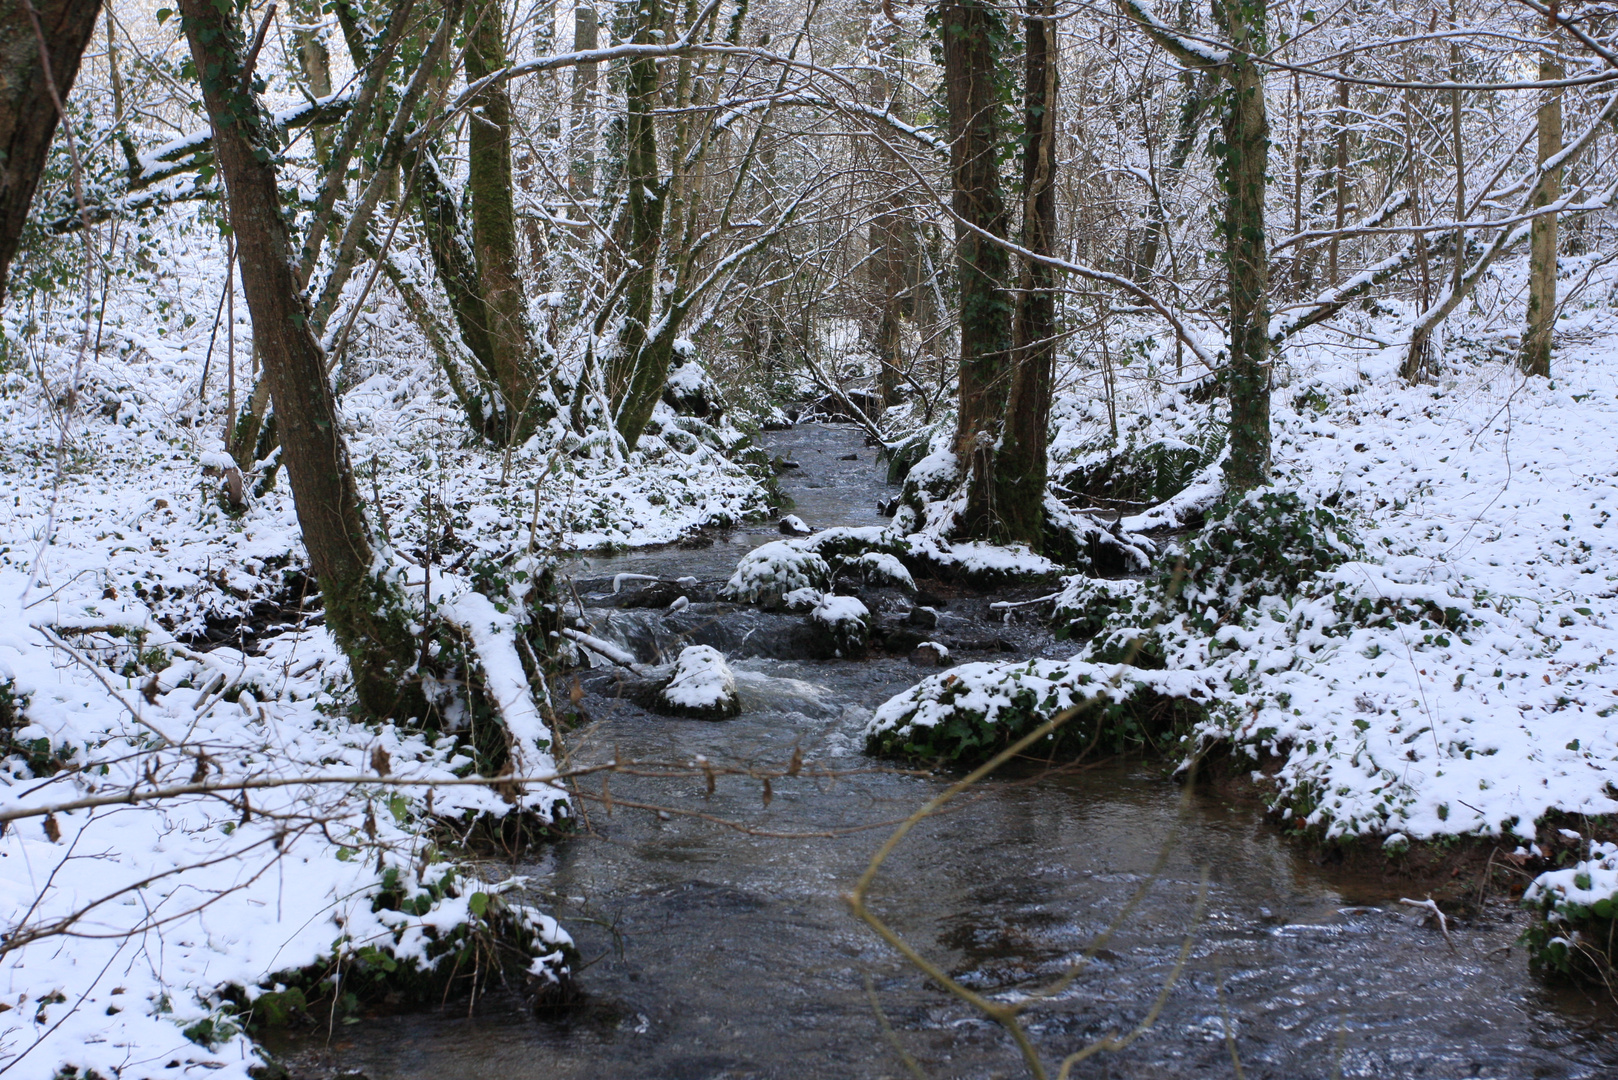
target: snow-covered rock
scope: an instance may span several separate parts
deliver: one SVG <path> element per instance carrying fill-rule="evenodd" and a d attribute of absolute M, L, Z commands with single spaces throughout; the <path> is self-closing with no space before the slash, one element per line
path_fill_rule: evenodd
<path fill-rule="evenodd" d="M 871 621 L 870 612 L 862 602 L 856 598 L 826 593 L 811 613 L 812 621 L 831 636 L 836 654 L 841 657 L 856 657 L 863 653 L 868 639 Z"/>
<path fill-rule="evenodd" d="M 845 562 L 842 569 L 853 571 L 865 584 L 897 587 L 908 592 L 916 591 L 916 584 L 910 572 L 898 558 L 885 552 L 869 551 Z"/>
<path fill-rule="evenodd" d="M 779 530 L 782 534 L 792 536 L 808 536 L 813 530 L 802 519 L 795 515 L 787 514 L 779 521 Z"/>
<path fill-rule="evenodd" d="M 656 693 L 657 708 L 672 714 L 697 719 L 720 720 L 736 716 L 742 710 L 736 680 L 722 653 L 710 646 L 698 645 L 685 648 L 677 659 L 672 676 Z"/>

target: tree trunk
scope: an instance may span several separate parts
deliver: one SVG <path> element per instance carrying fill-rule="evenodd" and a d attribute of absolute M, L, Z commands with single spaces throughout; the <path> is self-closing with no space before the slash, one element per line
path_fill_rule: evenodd
<path fill-rule="evenodd" d="M 1269 140 L 1261 68 L 1249 58 L 1267 52 L 1264 0 L 1229 0 L 1221 10 L 1230 40 L 1238 49 L 1230 63 L 1228 102 L 1223 121 L 1226 204 L 1222 226 L 1227 264 L 1230 317 L 1230 347 L 1225 376 L 1230 406 L 1229 455 L 1223 468 L 1226 484 L 1238 493 L 1268 482 L 1271 464 L 1270 402 L 1271 372 L 1268 330 L 1268 273 L 1265 222 L 1265 187 Z"/>
<path fill-rule="evenodd" d="M 624 254 L 632 264 L 624 270 L 631 278 L 624 291 L 625 298 L 622 328 L 607 366 L 607 387 L 617 429 L 629 448 L 634 447 L 661 395 L 670 357 L 667 349 L 650 349 L 649 326 L 655 302 L 656 280 L 664 213 L 664 192 L 659 173 L 655 112 L 659 104 L 659 76 L 656 61 L 638 57 L 627 64 L 624 183 L 626 191 Z M 633 43 L 652 43 L 654 33 L 661 33 L 662 17 L 657 0 L 641 0 L 634 13 Z"/>
<path fill-rule="evenodd" d="M 1557 302 L 1557 215 L 1543 214 L 1532 221 L 1530 240 L 1529 297 L 1527 311 L 1527 331 L 1520 363 L 1525 374 L 1548 377 Z M 1544 90 L 1545 97 L 1538 111 L 1538 160 L 1542 165 L 1563 150 L 1562 89 Z M 1542 170 L 1531 205 L 1536 210 L 1555 202 L 1561 197 L 1562 167 Z M 1563 67 L 1549 42 L 1540 57 L 1539 76 L 1541 80 L 1557 80 L 1564 77 Z"/>
<path fill-rule="evenodd" d="M 300 27 L 295 33 L 298 63 L 311 94 L 318 99 L 332 95 L 329 52 L 325 43 L 323 29 L 305 29 Z M 318 25 L 322 17 L 321 5 L 317 1 L 291 4 L 288 11 L 303 25 Z M 313 127 L 310 134 L 318 162 L 324 164 L 332 137 L 323 128 Z"/>
<path fill-rule="evenodd" d="M 994 454 L 1002 435 L 1011 363 L 1010 305 L 1007 294 L 1009 257 L 1004 247 L 958 226 L 956 259 L 960 298 L 959 393 L 955 451 L 967 488 L 967 504 L 956 527 L 959 536 L 996 539 L 1002 530 L 995 501 Z M 949 127 L 953 210 L 965 221 L 996 237 L 1007 237 L 1008 223 L 998 164 L 1002 141 L 999 119 L 1002 97 L 997 81 L 1003 33 L 998 13 L 983 0 L 941 0 L 939 14 Z"/>
<path fill-rule="evenodd" d="M 867 263 L 871 293 L 878 316 L 874 347 L 878 361 L 877 384 L 882 406 L 897 404 L 902 344 L 902 308 L 907 292 L 905 243 L 910 230 L 903 216 L 903 199 L 896 193 L 889 199 L 889 207 L 875 217 L 868 228 L 869 259 Z"/>
<path fill-rule="evenodd" d="M 323 597 L 326 623 L 349 659 L 360 708 L 373 717 L 425 717 L 424 701 L 414 671 L 417 643 L 410 631 L 408 609 L 392 578 L 379 537 L 374 535 L 359 499 L 326 372 L 325 357 L 310 328 L 295 269 L 290 231 L 280 206 L 274 158 L 273 130 L 250 92 L 243 66 L 241 29 L 211 0 L 180 0 L 183 21 L 213 129 L 215 157 L 226 187 L 244 289 L 275 409 L 282 450 L 302 534 Z"/>
<path fill-rule="evenodd" d="M 1344 80 L 1338 86 L 1337 129 L 1335 135 L 1335 158 L 1333 168 L 1334 202 L 1334 232 L 1328 244 L 1328 276 L 1330 288 L 1338 288 L 1340 278 L 1339 258 L 1340 248 L 1340 234 L 1345 225 L 1347 204 L 1348 168 L 1348 115 L 1350 85 Z"/>
<path fill-rule="evenodd" d="M 540 384 L 535 333 L 528 319 L 521 275 L 514 198 L 511 144 L 511 101 L 503 83 L 482 90 L 471 110 L 469 124 L 469 188 L 472 216 L 473 249 L 477 262 L 492 369 L 501 394 L 501 441 L 507 444 L 523 443 L 533 432 L 539 411 Z M 467 78 L 473 81 L 506 67 L 502 4 L 493 0 L 473 0 L 464 11 L 467 36 L 465 63 Z"/>
<path fill-rule="evenodd" d="M 575 198 L 584 201 L 595 198 L 595 171 L 594 148 L 596 136 L 594 110 L 597 81 L 597 63 L 580 63 L 574 67 L 572 78 L 571 115 L 575 156 L 569 172 L 570 188 Z M 598 46 L 598 14 L 594 8 L 582 2 L 576 7 L 573 46 L 575 52 L 595 50 Z"/>
<path fill-rule="evenodd" d="M 1021 270 L 1013 324 L 1014 366 L 1007 405 L 1003 446 L 995 461 L 996 503 L 1005 539 L 1025 543 L 1037 551 L 1042 547 L 1047 466 L 1047 444 L 1056 344 L 1055 270 L 1047 265 L 1025 260 Z M 1055 156 L 1058 73 L 1054 0 L 1028 0 L 1024 125 L 1027 141 L 1023 164 L 1023 213 L 1021 245 L 1037 255 L 1054 255 L 1057 236 Z"/>
<path fill-rule="evenodd" d="M 99 0 L 33 0 L 31 14 L 29 0 L 0 0 L 0 296 L 3 300 L 9 266 L 16 253 L 31 203 L 60 118 L 56 101 L 66 102 L 85 48 L 94 31 L 100 7 Z"/>

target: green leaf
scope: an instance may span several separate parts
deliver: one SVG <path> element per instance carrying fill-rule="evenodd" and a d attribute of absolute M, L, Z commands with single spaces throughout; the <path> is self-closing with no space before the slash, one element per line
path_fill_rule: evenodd
<path fill-rule="evenodd" d="M 469 897 L 468 904 L 469 909 L 473 915 L 480 918 L 484 916 L 487 910 L 489 899 L 488 895 L 482 891 L 475 892 Z"/>
<path fill-rule="evenodd" d="M 174 13 L 172 9 L 164 7 L 156 10 L 156 18 L 159 25 L 164 24 Z"/>
<path fill-rule="evenodd" d="M 388 799 L 388 808 L 397 823 L 402 824 L 406 821 L 408 814 L 408 807 L 405 797 L 399 793 L 395 793 Z"/>

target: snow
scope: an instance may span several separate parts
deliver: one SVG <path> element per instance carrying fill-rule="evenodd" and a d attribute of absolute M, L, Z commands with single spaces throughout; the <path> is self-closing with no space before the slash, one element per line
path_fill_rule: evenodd
<path fill-rule="evenodd" d="M 814 620 L 830 628 L 839 628 L 851 623 L 867 624 L 871 613 L 859 599 L 827 593 L 823 595 L 812 613 Z"/>
<path fill-rule="evenodd" d="M 870 551 L 859 555 L 845 562 L 844 567 L 857 573 L 862 580 L 872 584 L 889 585 L 911 592 L 916 591 L 916 584 L 910 572 L 898 558 L 886 552 Z"/>
<path fill-rule="evenodd" d="M 16 815 L 98 795 L 205 781 L 255 784 L 244 803 L 239 790 L 93 807 L 11 820 L 0 842 L 0 917 L 11 930 L 11 946 L 0 962 L 0 1060 L 13 1076 L 48 1078 L 67 1065 L 104 1075 L 246 1076 L 259 1054 L 222 1011 L 218 988 L 237 984 L 254 997 L 277 973 L 324 963 L 370 944 L 384 946 L 397 958 L 429 966 L 427 948 L 435 934 L 469 921 L 468 897 L 515 888 L 467 876 L 419 917 L 372 908 L 386 868 L 409 896 L 454 867 L 425 861 L 424 800 L 431 790 L 436 816 L 504 811 L 498 794 L 455 782 L 466 762 L 450 740 L 334 719 L 332 691 L 344 678 L 345 662 L 325 630 L 286 632 L 253 657 L 225 647 L 202 654 L 178 645 L 141 604 L 72 594 L 76 579 L 53 583 L 53 594 L 22 601 L 23 573 L 0 573 L 0 675 L 12 700 L 26 702 L 26 723 L 11 736 L 19 744 L 46 748 L 71 767 L 31 782 L 14 770 L 0 782 L 0 813 Z M 548 918 L 514 898 L 511 903 L 536 937 L 536 970 L 556 977 L 568 936 Z M 183 1034 L 200 1021 L 211 1021 L 217 1039 L 205 1046 Z M 159 652 L 172 661 L 153 676 L 118 662 L 141 663 Z M 468 625 L 492 625 L 469 604 Z M 561 793 L 550 790 L 536 805 L 555 807 Z"/>
<path fill-rule="evenodd" d="M 992 726 L 1019 715 L 1034 701 L 1041 722 L 1071 707 L 1096 698 L 1116 702 L 1125 701 L 1143 685 L 1165 696 L 1208 699 L 1210 687 L 1194 673 L 1183 671 L 1149 671 L 1121 664 L 1105 665 L 1082 662 L 1037 659 L 1012 663 L 976 662 L 928 678 L 884 703 L 873 714 L 863 731 L 867 741 L 885 738 L 904 739 L 917 729 L 932 728 L 958 716 L 969 716 Z"/>
<path fill-rule="evenodd" d="M 772 541 L 753 549 L 741 558 L 735 572 L 724 587 L 724 595 L 728 598 L 745 602 L 769 604 L 779 603 L 786 594 L 804 588 L 824 589 L 829 582 L 831 567 L 818 554 L 805 550 L 797 541 Z"/>
<path fill-rule="evenodd" d="M 864 650 L 872 623 L 871 614 L 863 602 L 856 598 L 825 593 L 810 613 L 811 621 L 829 634 L 838 657 L 855 657 Z"/>
<path fill-rule="evenodd" d="M 718 719 L 734 716 L 740 711 L 740 703 L 735 676 L 720 651 L 710 646 L 697 645 L 684 648 L 677 659 L 670 679 L 659 691 L 660 702 L 680 713 Z"/>

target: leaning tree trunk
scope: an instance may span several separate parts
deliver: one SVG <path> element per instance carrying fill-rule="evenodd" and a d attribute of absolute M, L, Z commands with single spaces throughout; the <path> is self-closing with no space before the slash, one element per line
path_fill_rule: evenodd
<path fill-rule="evenodd" d="M 536 336 L 528 318 L 521 274 L 515 209 L 511 145 L 512 108 L 504 83 L 497 83 L 480 92 L 470 113 L 468 186 L 472 213 L 472 235 L 490 351 L 488 359 L 501 396 L 500 441 L 509 445 L 524 442 L 533 432 L 539 415 L 541 379 L 538 369 Z M 469 81 L 482 78 L 506 66 L 502 4 L 492 0 L 472 0 L 464 14 L 467 33 L 466 74 Z"/>
<path fill-rule="evenodd" d="M 66 101 L 79 67 L 81 56 L 94 30 L 100 7 L 99 0 L 33 0 L 0 0 L 0 299 L 4 294 L 9 266 L 16 253 L 28 212 L 60 117 L 56 103 Z"/>
<path fill-rule="evenodd" d="M 1229 38 L 1236 48 L 1228 67 L 1227 107 L 1223 118 L 1225 211 L 1222 223 L 1228 278 L 1230 319 L 1230 346 L 1225 375 L 1230 405 L 1230 452 L 1223 469 L 1228 488 L 1239 493 L 1268 482 L 1271 465 L 1270 399 L 1271 375 L 1267 293 L 1268 273 L 1264 207 L 1269 138 L 1261 69 L 1251 57 L 1266 52 L 1265 0 L 1229 0 L 1222 9 Z"/>
<path fill-rule="evenodd" d="M 246 299 L 276 414 L 285 465 L 303 538 L 321 590 L 327 626 L 347 655 L 361 709 L 375 717 L 425 717 L 424 701 L 414 671 L 417 643 L 410 631 L 407 609 L 360 502 L 326 372 L 326 358 L 310 328 L 308 307 L 300 294 L 289 227 L 280 207 L 272 128 L 250 91 L 251 73 L 243 70 L 241 28 L 211 0 L 180 0 L 183 21 L 214 133 L 214 154 L 226 188 Z"/>
<path fill-rule="evenodd" d="M 1549 376 L 1552 343 L 1557 302 L 1557 215 L 1545 212 L 1534 219 L 1531 228 L 1527 329 L 1521 361 L 1521 369 L 1528 375 Z M 1544 91 L 1545 97 L 1538 111 L 1538 160 L 1541 165 L 1560 154 L 1563 148 L 1562 89 L 1555 88 Z M 1536 211 L 1557 201 L 1562 194 L 1562 167 L 1543 168 L 1531 204 Z M 1541 81 L 1561 80 L 1564 76 L 1563 66 L 1553 50 L 1554 45 L 1548 42 L 1541 55 L 1539 73 Z"/>
<path fill-rule="evenodd" d="M 959 536 L 996 539 L 1003 529 L 995 502 L 994 455 L 1002 434 L 1011 363 L 1010 305 L 1006 291 L 1010 260 L 1004 247 L 964 226 L 957 226 L 957 262 L 960 303 L 960 344 L 958 413 L 955 450 L 967 487 L 967 502 L 956 528 Z M 952 206 L 958 217 L 995 237 L 1007 237 L 1008 221 L 999 172 L 1001 93 L 997 81 L 1002 33 L 998 13 L 984 0 L 941 0 L 939 16 L 951 144 Z"/>
<path fill-rule="evenodd" d="M 1056 336 L 1055 271 L 1049 265 L 1024 259 L 1013 321 L 1014 365 L 1006 410 L 1003 446 L 995 461 L 995 501 L 1005 539 L 1022 542 L 1037 550 L 1042 546 L 1047 465 L 1047 446 Z M 1023 165 L 1023 199 L 1022 246 L 1037 255 L 1053 255 L 1057 238 L 1055 154 L 1058 73 L 1054 0 L 1028 0 L 1024 124 L 1027 142 Z"/>

